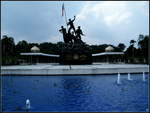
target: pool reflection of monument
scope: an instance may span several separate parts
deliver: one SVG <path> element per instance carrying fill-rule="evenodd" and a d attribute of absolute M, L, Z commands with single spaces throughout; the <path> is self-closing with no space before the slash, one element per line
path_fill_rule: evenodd
<path fill-rule="evenodd" d="M 76 30 L 73 23 L 75 19 L 75 15 L 73 20 L 69 19 L 69 22 L 66 24 L 69 25 L 69 29 L 67 31 L 62 25 L 61 28 L 59 31 L 63 34 L 64 43 L 65 43 L 63 47 L 62 46 L 62 51 L 60 53 L 60 64 L 92 64 L 92 52 L 90 46 L 86 44 L 86 43 L 81 40 L 81 35 L 84 36 L 83 32 L 82 31 L 80 26 L 79 25 L 77 29 Z"/>

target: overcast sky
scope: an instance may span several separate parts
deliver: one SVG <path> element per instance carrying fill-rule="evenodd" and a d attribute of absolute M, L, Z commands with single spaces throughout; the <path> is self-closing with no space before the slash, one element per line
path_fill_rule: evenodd
<path fill-rule="evenodd" d="M 93 1 L 69 1 L 65 2 L 64 1 L 67 19 L 72 18 L 73 20 L 73 16 L 76 15 L 76 19 L 74 23 L 76 27 L 80 25 L 83 31 L 86 36 L 82 37 L 83 41 L 84 41 L 88 44 L 112 44 L 116 46 L 120 43 L 125 43 L 125 45 L 129 45 L 129 41 L 132 39 L 137 40 L 139 34 L 148 35 L 149 31 L 149 6 L 147 1 L 97 1 L 99 2 Z M 2 35 L 7 35 L 15 38 L 15 43 L 22 40 L 25 40 L 29 42 L 39 42 L 37 43 L 46 42 L 54 42 L 63 41 L 62 34 L 58 31 L 63 24 L 66 28 L 65 17 L 61 15 L 62 11 L 62 1 L 34 1 L 30 2 L 26 1 L 19 1 L 21 2 L 15 1 L 12 2 L 8 1 L 3 1 L 1 9 L 2 9 L 1 20 L 1 31 Z"/>

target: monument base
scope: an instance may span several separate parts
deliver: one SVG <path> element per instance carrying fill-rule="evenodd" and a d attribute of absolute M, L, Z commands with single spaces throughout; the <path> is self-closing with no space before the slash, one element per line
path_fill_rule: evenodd
<path fill-rule="evenodd" d="M 67 65 L 73 65 L 88 64 L 92 64 L 92 56 L 91 49 L 88 45 L 84 44 L 80 45 L 82 44 L 76 44 L 72 45 L 66 44 L 62 49 L 60 56 L 60 64 Z"/>

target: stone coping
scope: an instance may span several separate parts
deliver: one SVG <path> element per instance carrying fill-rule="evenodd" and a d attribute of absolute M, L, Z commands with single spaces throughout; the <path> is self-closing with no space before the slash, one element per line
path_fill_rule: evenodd
<path fill-rule="evenodd" d="M 149 67 L 148 65 L 138 64 L 108 64 L 94 63 L 96 64 L 88 65 L 70 65 L 72 66 L 67 65 L 51 64 L 44 64 L 28 65 L 24 65 L 6 66 L 2 66 L 1 70 L 1 74 L 4 75 L 92 75 L 109 74 L 126 73 L 141 73 L 145 72 L 148 73 L 149 71 Z"/>

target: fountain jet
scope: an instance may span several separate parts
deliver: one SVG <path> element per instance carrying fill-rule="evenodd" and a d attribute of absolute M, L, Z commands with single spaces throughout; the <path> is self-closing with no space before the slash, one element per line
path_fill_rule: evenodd
<path fill-rule="evenodd" d="M 143 72 L 143 81 L 146 81 L 145 76 L 145 72 Z"/>
<path fill-rule="evenodd" d="M 28 98 L 26 101 L 26 110 L 29 110 L 31 108 L 30 104 L 30 100 Z"/>
<path fill-rule="evenodd" d="M 132 80 L 129 72 L 128 75 L 128 80 Z"/>
<path fill-rule="evenodd" d="M 118 73 L 117 84 L 120 84 L 120 73 Z"/>

